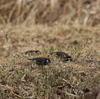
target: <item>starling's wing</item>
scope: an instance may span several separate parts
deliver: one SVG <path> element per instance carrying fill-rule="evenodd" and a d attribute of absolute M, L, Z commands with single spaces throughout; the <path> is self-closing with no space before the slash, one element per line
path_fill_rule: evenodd
<path fill-rule="evenodd" d="M 29 54 L 33 55 L 37 53 L 39 54 L 42 53 L 38 50 L 30 50 L 22 53 L 23 54 Z"/>

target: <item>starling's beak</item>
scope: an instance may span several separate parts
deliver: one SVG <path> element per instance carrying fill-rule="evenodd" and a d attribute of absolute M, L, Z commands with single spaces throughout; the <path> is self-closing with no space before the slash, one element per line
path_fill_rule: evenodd
<path fill-rule="evenodd" d="M 36 62 L 36 60 L 32 59 L 26 59 L 28 60 L 32 60 L 30 61 Z"/>

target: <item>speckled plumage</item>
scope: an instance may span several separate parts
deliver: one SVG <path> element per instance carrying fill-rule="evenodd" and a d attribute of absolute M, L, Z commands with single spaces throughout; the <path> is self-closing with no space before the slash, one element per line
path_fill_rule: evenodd
<path fill-rule="evenodd" d="M 31 50 L 21 53 L 27 55 L 29 54 L 30 55 L 38 54 L 40 54 L 42 53 L 38 50 Z"/>
<path fill-rule="evenodd" d="M 34 62 L 38 65 L 47 65 L 52 62 L 51 61 L 49 58 L 43 57 L 35 57 L 37 58 L 33 58 L 27 59 L 33 61 Z"/>
<path fill-rule="evenodd" d="M 55 58 L 58 58 L 62 60 L 63 61 L 72 61 L 72 57 L 67 54 L 68 53 L 62 52 L 51 52 L 50 55 L 53 55 L 57 57 Z"/>

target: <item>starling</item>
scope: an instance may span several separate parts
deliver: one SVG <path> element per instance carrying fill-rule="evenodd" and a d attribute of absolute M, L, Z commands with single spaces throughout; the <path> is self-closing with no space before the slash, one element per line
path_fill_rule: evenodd
<path fill-rule="evenodd" d="M 70 57 L 67 53 L 63 52 L 51 52 L 50 55 L 53 55 L 57 58 L 61 59 L 63 61 L 72 61 L 71 55 Z"/>
<path fill-rule="evenodd" d="M 29 55 L 40 54 L 42 53 L 38 50 L 30 50 L 22 53 L 22 54 Z"/>
<path fill-rule="evenodd" d="M 51 61 L 49 58 L 43 57 L 35 57 L 37 58 L 33 58 L 27 59 L 33 61 L 38 65 L 47 65 L 52 62 Z"/>

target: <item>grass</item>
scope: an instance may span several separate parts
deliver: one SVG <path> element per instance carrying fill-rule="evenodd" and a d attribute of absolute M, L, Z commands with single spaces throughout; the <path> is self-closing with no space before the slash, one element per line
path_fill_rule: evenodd
<path fill-rule="evenodd" d="M 14 26 L 10 25 L 1 25 L 0 28 L 0 82 L 0 98 L 3 99 L 57 99 L 78 99 L 78 97 L 84 93 L 83 90 L 87 88 L 90 89 L 97 87 L 100 81 L 100 66 L 100 46 L 99 48 L 100 42 L 100 27 L 98 26 L 94 27 L 88 26 L 74 26 L 76 25 L 69 26 L 65 24 L 61 24 L 57 25 L 50 26 L 44 25 L 38 25 L 30 26 L 18 25 Z M 56 57 L 48 56 L 51 58 L 52 62 L 51 64 L 43 67 L 39 67 L 35 64 L 27 60 L 27 58 L 40 56 L 44 56 L 47 57 L 49 52 L 51 52 L 52 51 L 62 51 L 66 52 L 70 55 L 71 55 L 74 60 L 74 62 L 65 62 L 67 63 L 59 62 L 60 61 L 54 58 Z M 28 50 L 30 50 L 33 49 L 41 50 L 42 54 L 33 56 L 24 56 L 19 53 L 21 53 Z"/>
<path fill-rule="evenodd" d="M 74 23 L 83 25 L 87 25 L 94 26 L 99 25 L 100 21 L 100 1 L 98 0 L 92 1 L 94 0 L 83 0 L 85 1 L 79 0 L 54 0 L 45 1 L 37 0 L 29 0 L 31 1 L 23 0 L 17 0 L 13 1 L 9 0 L 1 0 L 0 3 L 0 23 L 3 24 L 9 23 L 12 24 L 16 24 L 23 23 L 27 25 L 34 24 L 49 24 L 49 25 L 53 23 L 54 24 L 64 23 L 65 24 L 70 25 Z"/>
<path fill-rule="evenodd" d="M 58 99 L 77 99 L 84 94 L 84 90 L 88 89 L 90 90 L 97 87 L 100 81 L 100 0 L 69 0 L 38 0 L 0 0 L 0 99 Z M 63 51 L 69 54 L 73 58 L 73 62 L 67 62 L 63 63 L 54 57 L 49 55 L 52 62 L 48 66 L 40 67 L 33 63 L 27 60 L 27 58 L 31 58 L 41 56 L 48 57 L 48 54 L 53 51 Z M 42 54 L 32 56 L 32 55 L 27 56 L 20 54 L 28 50 L 41 50 Z"/>

